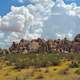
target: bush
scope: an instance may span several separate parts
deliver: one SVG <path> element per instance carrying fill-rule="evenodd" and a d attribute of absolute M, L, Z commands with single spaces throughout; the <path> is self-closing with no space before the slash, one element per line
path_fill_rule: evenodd
<path fill-rule="evenodd" d="M 65 75 L 69 74 L 69 69 L 67 68 L 65 69 L 63 69 L 59 71 L 60 76 L 61 75 Z"/>
<path fill-rule="evenodd" d="M 80 69 L 78 69 L 74 72 L 78 75 L 80 75 Z"/>
<path fill-rule="evenodd" d="M 48 67 L 45 71 L 45 73 L 48 73 L 49 72 Z"/>
<path fill-rule="evenodd" d="M 43 53 L 37 55 L 35 54 L 8 54 L 6 55 L 6 59 L 10 62 L 11 66 L 13 63 L 16 69 L 18 69 L 18 68 L 22 69 L 22 68 L 31 66 L 38 67 L 42 67 L 53 66 L 51 65 L 56 66 L 60 64 L 60 61 L 61 59 L 59 55 L 51 53 L 49 54 L 50 53 L 46 54 L 41 54 Z"/>
<path fill-rule="evenodd" d="M 80 65 L 76 62 L 70 62 L 72 63 L 68 66 L 71 68 L 78 68 L 79 66 Z"/>

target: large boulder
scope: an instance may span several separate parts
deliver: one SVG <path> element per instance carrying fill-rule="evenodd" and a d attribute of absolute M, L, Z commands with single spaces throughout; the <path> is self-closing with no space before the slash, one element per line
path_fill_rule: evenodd
<path fill-rule="evenodd" d="M 73 52 L 80 52 L 80 42 L 73 42 L 72 47 L 71 48 Z"/>
<path fill-rule="evenodd" d="M 35 41 L 37 40 L 33 40 L 29 43 L 28 48 L 29 46 L 29 52 L 31 53 L 34 52 L 32 53 L 37 52 L 38 52 L 39 48 L 40 47 L 39 42 Z"/>
<path fill-rule="evenodd" d="M 47 52 L 48 48 L 48 46 L 45 40 L 43 39 L 38 38 L 37 41 L 39 44 L 40 45 L 39 50 L 40 54 L 42 52 Z"/>
<path fill-rule="evenodd" d="M 77 34 L 74 39 L 75 42 L 80 42 L 80 34 Z"/>
<path fill-rule="evenodd" d="M 8 49 L 12 52 L 17 53 L 24 53 L 22 52 L 27 53 L 29 49 L 28 44 L 29 46 L 30 41 L 28 40 L 21 39 L 19 43 L 13 42 L 11 47 Z"/>
<path fill-rule="evenodd" d="M 49 40 L 46 42 L 48 46 L 48 52 L 54 52 L 56 49 L 56 45 L 55 40 L 53 41 L 54 40 Z"/>
<path fill-rule="evenodd" d="M 23 50 L 25 50 L 23 49 L 29 50 L 28 44 L 29 46 L 30 42 L 31 41 L 22 39 L 19 44 L 19 48 Z"/>
<path fill-rule="evenodd" d="M 0 47 L 0 55 L 4 54 L 3 53 L 3 51 Z"/>

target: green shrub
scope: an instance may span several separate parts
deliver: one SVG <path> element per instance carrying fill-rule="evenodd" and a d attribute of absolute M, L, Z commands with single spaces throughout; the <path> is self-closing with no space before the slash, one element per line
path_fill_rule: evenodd
<path fill-rule="evenodd" d="M 14 63 L 14 65 L 16 69 L 21 68 L 28 67 L 29 66 L 40 67 L 44 67 L 54 65 L 55 66 L 60 64 L 60 61 L 61 59 L 59 55 L 51 53 L 49 54 L 50 53 L 46 54 L 42 54 L 42 53 L 37 55 L 35 54 L 15 54 L 11 53 L 13 54 L 8 54 L 4 57 L 6 57 L 6 60 L 8 60 L 12 66 Z"/>
<path fill-rule="evenodd" d="M 80 69 L 78 69 L 74 72 L 78 75 L 80 75 Z"/>
<path fill-rule="evenodd" d="M 80 65 L 76 62 L 70 62 L 72 63 L 68 66 L 71 68 L 78 68 L 79 66 Z"/>

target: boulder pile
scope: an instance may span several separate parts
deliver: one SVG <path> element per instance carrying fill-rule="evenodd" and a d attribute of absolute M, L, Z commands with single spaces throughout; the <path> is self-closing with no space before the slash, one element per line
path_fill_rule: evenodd
<path fill-rule="evenodd" d="M 0 47 L 0 54 L 3 53 L 1 54 L 12 53 L 25 53 L 23 54 L 32 53 L 37 53 L 52 52 L 64 53 L 75 52 L 80 52 L 80 34 L 77 34 L 74 39 L 73 41 L 70 41 L 66 38 L 65 38 L 62 40 L 58 39 L 56 40 L 52 40 L 48 39 L 50 40 L 45 40 L 40 38 L 31 40 L 32 41 L 28 40 L 23 40 L 25 39 L 20 40 L 20 42 L 19 43 L 13 42 L 10 48 L 8 49 L 1 49 Z"/>
<path fill-rule="evenodd" d="M 19 43 L 17 43 L 13 42 L 11 47 L 9 48 L 10 52 L 21 53 L 35 53 L 50 52 L 56 52 L 61 53 L 61 52 L 65 53 L 74 52 L 80 52 L 80 34 L 76 35 L 76 36 L 73 41 L 70 41 L 66 38 L 65 38 L 62 40 L 59 39 L 55 40 L 45 40 L 40 38 L 31 40 L 32 41 L 22 39 Z"/>

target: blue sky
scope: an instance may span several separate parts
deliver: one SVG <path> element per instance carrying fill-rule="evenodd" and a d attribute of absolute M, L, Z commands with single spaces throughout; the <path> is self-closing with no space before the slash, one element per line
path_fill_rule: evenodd
<path fill-rule="evenodd" d="M 68 4 L 73 2 L 77 3 L 78 7 L 80 4 L 80 0 L 64 0 L 64 2 Z"/>
<path fill-rule="evenodd" d="M 19 2 L 17 1 L 19 0 L 0 0 L 0 15 L 2 16 L 9 12 L 11 8 L 12 5 L 16 6 L 20 6 L 25 5 Z M 27 1 L 27 3 L 28 3 L 28 2 Z"/>
<path fill-rule="evenodd" d="M 26 5 L 19 2 L 17 1 L 19 0 L 0 0 L 0 16 L 3 16 L 9 12 L 12 5 L 19 6 Z M 79 4 L 80 6 L 80 0 L 64 0 L 65 3 L 68 4 L 72 2 L 76 2 L 78 6 Z M 28 1 L 27 4 L 29 3 Z"/>

